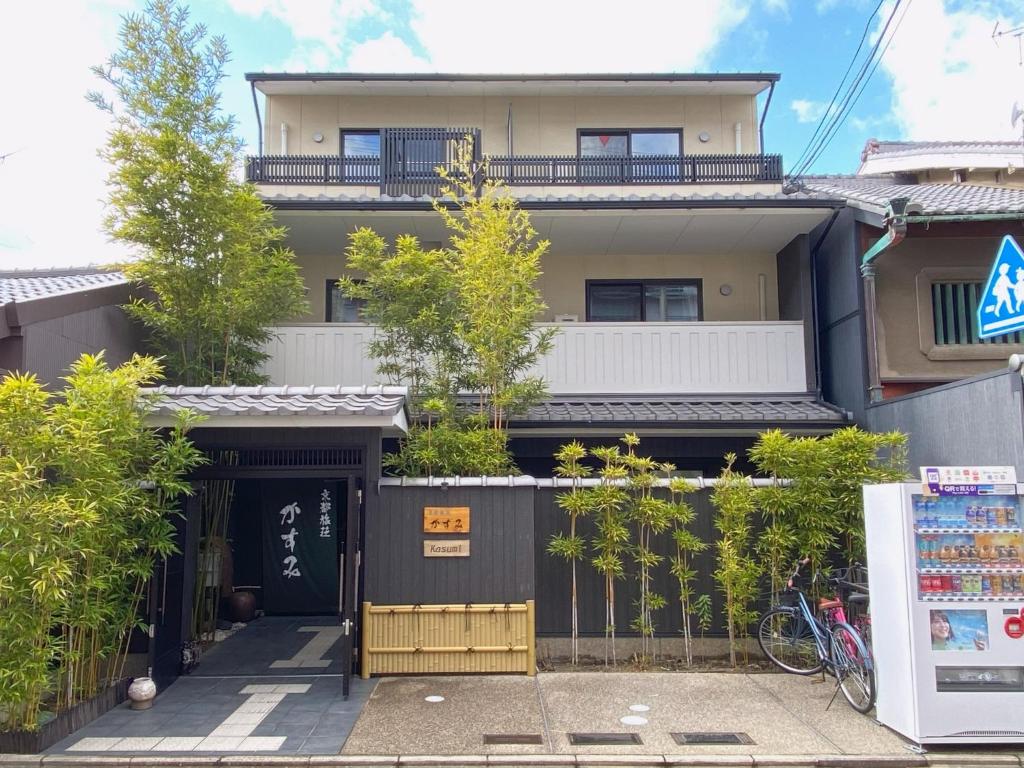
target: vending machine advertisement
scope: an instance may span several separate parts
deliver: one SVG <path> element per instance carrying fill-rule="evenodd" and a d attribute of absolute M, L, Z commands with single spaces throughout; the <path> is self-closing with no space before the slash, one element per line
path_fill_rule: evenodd
<path fill-rule="evenodd" d="M 864 487 L 873 648 L 878 682 L 878 721 L 919 743 L 1024 743 L 1024 588 L 1024 486 L 1017 484 L 1013 467 L 921 467 L 921 482 Z"/>

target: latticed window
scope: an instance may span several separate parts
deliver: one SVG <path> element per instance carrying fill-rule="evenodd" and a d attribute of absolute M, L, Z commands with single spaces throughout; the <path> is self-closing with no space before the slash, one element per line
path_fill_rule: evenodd
<path fill-rule="evenodd" d="M 984 288 L 984 282 L 962 281 L 932 282 L 932 304 L 935 345 L 1001 344 L 1024 344 L 1024 332 L 1011 333 L 985 339 L 978 338 L 977 310 Z"/>

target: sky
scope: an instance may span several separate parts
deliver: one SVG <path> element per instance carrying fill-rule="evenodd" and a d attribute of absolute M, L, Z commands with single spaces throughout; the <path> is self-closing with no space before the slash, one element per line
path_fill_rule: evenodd
<path fill-rule="evenodd" d="M 246 71 L 476 72 L 776 72 L 781 74 L 765 123 L 765 151 L 782 154 L 788 172 L 809 142 L 867 28 L 866 46 L 874 45 L 895 0 L 869 0 L 633 0 L 620 6 L 608 0 L 475 0 L 461 3 L 450 0 L 196 0 L 190 4 L 192 19 L 225 38 L 233 56 L 222 85 L 223 107 L 237 118 L 239 134 L 255 152 L 256 122 Z M 8 3 L 0 30 L 0 87 L 7 105 L 0 126 L 0 270 L 109 263 L 131 256 L 123 245 L 109 241 L 103 230 L 106 166 L 96 155 L 106 138 L 110 118 L 85 100 L 85 93 L 99 85 L 89 69 L 116 51 L 121 17 L 143 8 L 136 0 L 61 0 Z M 1024 101 L 1024 74 L 1018 37 L 992 37 L 997 21 L 1004 31 L 1024 26 L 1024 6 L 1017 0 L 905 0 L 893 20 L 893 40 L 849 117 L 809 172 L 853 173 L 866 140 L 1020 140 L 1010 121 L 1012 104 Z"/>

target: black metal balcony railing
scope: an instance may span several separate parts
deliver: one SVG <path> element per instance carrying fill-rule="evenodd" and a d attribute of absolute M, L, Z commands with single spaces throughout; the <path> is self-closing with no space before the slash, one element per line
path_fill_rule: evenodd
<path fill-rule="evenodd" d="M 605 185 L 778 182 L 782 181 L 782 160 L 780 155 L 716 155 L 604 157 L 550 156 L 499 156 L 489 158 L 486 165 L 488 177 L 513 185 Z M 442 180 L 425 160 L 415 163 L 391 163 L 386 170 L 379 156 L 357 156 L 265 155 L 247 158 L 246 176 L 248 181 L 259 184 L 380 185 L 386 194 L 405 193 L 433 193 Z"/>

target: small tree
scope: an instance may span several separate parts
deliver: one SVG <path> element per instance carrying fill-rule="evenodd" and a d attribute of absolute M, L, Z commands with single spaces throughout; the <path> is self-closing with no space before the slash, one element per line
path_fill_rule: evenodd
<path fill-rule="evenodd" d="M 720 535 L 717 543 L 717 567 L 713 575 L 725 600 L 724 609 L 730 648 L 730 662 L 734 667 L 737 663 L 736 648 L 739 640 L 746 638 L 750 622 L 757 618 L 750 606 L 757 595 L 760 569 L 751 552 L 752 518 L 755 512 L 753 489 L 749 478 L 734 470 L 735 454 L 726 454 L 726 466 L 720 475 L 711 495 L 711 500 L 716 511 L 714 523 Z"/>
<path fill-rule="evenodd" d="M 266 356 L 261 347 L 273 337 L 266 327 L 305 311 L 304 288 L 292 253 L 280 245 L 284 232 L 250 186 L 234 179 L 242 145 L 233 132 L 233 119 L 222 114 L 218 89 L 229 54 L 223 37 L 208 38 L 204 25 L 189 26 L 187 9 L 170 0 L 152 0 L 141 15 L 125 15 L 120 32 L 121 49 L 93 71 L 115 93 L 113 103 L 96 91 L 88 99 L 114 116 L 115 122 L 102 156 L 110 162 L 108 231 L 113 237 L 140 247 L 141 258 L 122 267 L 127 275 L 143 284 L 152 297 L 137 299 L 126 309 L 149 330 L 152 347 L 164 359 L 168 380 L 188 385 L 260 382 L 260 366 Z"/>
<path fill-rule="evenodd" d="M 553 536 L 548 546 L 548 552 L 563 558 L 570 563 L 571 575 L 571 664 L 578 665 L 578 638 L 579 634 L 577 593 L 577 575 L 576 564 L 585 556 L 585 543 L 583 538 L 577 534 L 577 520 L 589 512 L 591 496 L 586 490 L 580 487 L 580 481 L 590 474 L 590 468 L 581 463 L 588 453 L 581 443 L 574 441 L 561 447 L 554 457 L 558 463 L 555 470 L 556 476 L 571 479 L 571 491 L 557 495 L 558 504 L 569 516 L 569 531 L 568 536 L 560 532 Z"/>

